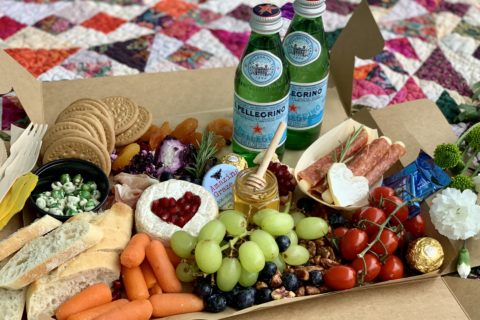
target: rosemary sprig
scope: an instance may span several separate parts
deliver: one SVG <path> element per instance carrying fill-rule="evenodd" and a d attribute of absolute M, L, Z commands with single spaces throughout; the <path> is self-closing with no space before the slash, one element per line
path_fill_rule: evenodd
<path fill-rule="evenodd" d="M 210 131 L 206 131 L 202 137 L 202 139 L 200 143 L 199 148 L 196 154 L 194 154 L 194 163 L 189 166 L 185 169 L 196 178 L 201 178 L 204 173 L 205 168 L 207 161 L 211 158 L 217 153 L 217 149 L 214 142 L 215 134 Z"/>
<path fill-rule="evenodd" d="M 359 136 L 364 127 L 363 125 L 353 132 L 353 133 L 346 142 L 344 147 L 342 149 L 340 154 L 340 158 L 338 162 L 344 162 L 345 158 L 346 155 L 351 146 L 351 145 Z"/>

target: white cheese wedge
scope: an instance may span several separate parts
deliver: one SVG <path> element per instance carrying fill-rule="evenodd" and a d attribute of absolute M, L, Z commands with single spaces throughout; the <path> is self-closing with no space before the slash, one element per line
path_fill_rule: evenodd
<path fill-rule="evenodd" d="M 165 244 L 169 246 L 169 241 L 174 232 L 178 230 L 183 230 L 196 237 L 204 225 L 218 216 L 218 206 L 213 196 L 203 187 L 189 182 L 173 179 L 161 183 L 155 184 L 147 188 L 142 194 L 137 203 L 135 215 L 136 232 L 142 232 L 146 233 L 152 237 L 161 241 Z M 151 205 L 154 200 L 165 197 L 171 197 L 175 199 L 181 198 L 188 190 L 201 198 L 201 203 L 198 210 L 189 222 L 186 223 L 182 229 L 174 224 L 166 222 L 156 215 L 151 210 Z"/>
<path fill-rule="evenodd" d="M 329 189 L 335 205 L 345 207 L 356 203 L 367 197 L 369 190 L 368 180 L 362 176 L 354 176 L 351 170 L 343 163 L 334 163 L 330 168 L 327 175 Z"/>

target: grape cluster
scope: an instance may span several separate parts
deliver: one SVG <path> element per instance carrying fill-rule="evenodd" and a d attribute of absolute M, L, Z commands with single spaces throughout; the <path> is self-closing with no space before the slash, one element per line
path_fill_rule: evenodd
<path fill-rule="evenodd" d="M 295 190 L 297 184 L 295 179 L 293 175 L 291 174 L 287 165 L 282 164 L 278 162 L 270 162 L 268 169 L 276 176 L 278 184 L 279 192 L 280 196 L 287 196 L 291 192 Z"/>
<path fill-rule="evenodd" d="M 196 238 L 183 230 L 175 232 L 171 239 L 171 246 L 175 253 L 183 259 L 176 269 L 177 275 L 180 280 L 186 282 L 193 282 L 197 276 L 202 275 L 197 281 L 195 287 L 195 293 L 204 298 L 207 311 L 220 312 L 228 305 L 237 309 L 241 309 L 249 307 L 255 303 L 263 303 L 272 300 L 272 288 L 265 287 L 253 288 L 259 280 L 268 283 L 277 272 L 283 272 L 287 266 L 299 266 L 308 262 L 310 255 L 306 248 L 298 244 L 299 239 L 315 239 L 323 237 L 328 231 L 328 225 L 325 220 L 315 217 L 306 217 L 301 213 L 288 214 L 271 209 L 262 209 L 253 216 L 253 228 L 248 229 L 248 223 L 243 213 L 233 210 L 224 211 L 218 218 L 205 224 Z M 285 289 L 292 291 L 296 289 L 294 274 L 290 275 L 285 274 L 283 280 Z"/>

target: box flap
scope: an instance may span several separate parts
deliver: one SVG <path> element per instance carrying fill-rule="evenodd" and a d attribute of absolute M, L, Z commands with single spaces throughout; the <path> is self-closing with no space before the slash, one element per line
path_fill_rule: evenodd
<path fill-rule="evenodd" d="M 352 97 L 353 75 L 355 56 L 366 60 L 381 52 L 384 46 L 384 40 L 371 12 L 369 8 L 366 0 L 363 0 L 354 11 L 352 16 L 336 41 L 331 51 L 330 68 L 334 81 L 339 92 L 340 99 L 346 111 L 350 116 L 352 109 Z"/>
<path fill-rule="evenodd" d="M 480 287 L 479 280 L 475 279 L 462 279 L 458 277 L 451 276 L 442 277 L 445 283 L 446 283 L 452 293 L 457 299 L 463 308 L 465 312 L 469 315 L 470 319 L 475 320 L 480 320 L 480 305 L 478 301 L 478 297 L 480 296 Z"/>

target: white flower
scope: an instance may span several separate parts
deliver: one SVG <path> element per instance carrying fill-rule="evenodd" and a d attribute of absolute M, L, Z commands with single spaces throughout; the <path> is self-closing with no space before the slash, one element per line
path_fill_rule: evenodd
<path fill-rule="evenodd" d="M 433 201 L 430 211 L 431 220 L 438 232 L 450 239 L 455 240 L 465 240 L 476 235 L 480 230 L 480 206 L 476 205 L 477 195 L 472 191 L 467 189 L 462 192 L 458 189 L 448 188 L 437 194 Z"/>
<path fill-rule="evenodd" d="M 480 193 L 480 174 L 478 175 L 474 177 L 473 176 L 473 181 L 475 185 L 475 191 L 478 193 Z"/>

